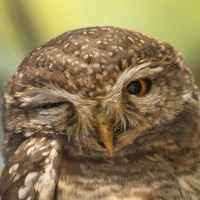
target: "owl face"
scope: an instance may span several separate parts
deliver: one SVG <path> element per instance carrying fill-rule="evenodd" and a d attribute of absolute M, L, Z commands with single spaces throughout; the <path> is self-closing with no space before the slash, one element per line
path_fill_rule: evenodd
<path fill-rule="evenodd" d="M 22 63 L 14 76 L 9 82 L 4 97 L 5 131 L 19 136 L 16 143 L 20 144 L 26 138 L 40 135 L 60 138 L 63 144 L 63 148 L 74 155 L 84 157 L 119 157 L 142 148 L 153 148 L 155 144 L 151 142 L 152 135 L 143 140 L 143 135 L 148 135 L 153 127 L 167 126 L 167 122 L 172 121 L 180 114 L 190 98 L 197 102 L 197 96 L 190 73 L 179 54 L 168 44 L 159 42 L 149 37 L 136 32 L 110 27 L 96 27 L 68 32 L 52 40 L 29 54 Z M 7 157 L 18 147 L 13 147 L 7 153 Z M 159 139 L 163 140 L 163 135 L 153 135 Z M 14 140 L 11 134 L 7 140 Z"/>

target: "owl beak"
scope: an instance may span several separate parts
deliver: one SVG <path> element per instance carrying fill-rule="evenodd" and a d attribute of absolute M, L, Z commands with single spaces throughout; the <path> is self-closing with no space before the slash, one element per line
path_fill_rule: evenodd
<path fill-rule="evenodd" d="M 106 114 L 102 113 L 97 116 L 97 126 L 98 134 L 105 146 L 107 150 L 109 155 L 112 156 L 113 154 L 113 135 L 114 137 L 113 127 L 111 121 L 107 116 Z"/>

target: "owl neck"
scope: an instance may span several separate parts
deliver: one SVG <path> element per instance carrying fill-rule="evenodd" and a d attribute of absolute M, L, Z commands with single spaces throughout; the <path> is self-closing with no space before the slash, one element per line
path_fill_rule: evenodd
<path fill-rule="evenodd" d="M 158 125 L 152 128 L 142 132 L 140 136 L 135 139 L 133 143 L 126 146 L 122 149 L 115 153 L 113 157 L 108 157 L 101 153 L 103 152 L 82 152 L 78 154 L 76 149 L 74 147 L 68 149 L 69 154 L 72 159 L 78 160 L 81 162 L 85 162 L 85 160 L 96 163 L 96 162 L 105 163 L 123 163 L 128 162 L 146 160 L 147 162 L 149 158 L 154 159 L 160 160 L 164 160 L 167 162 L 173 163 L 175 167 L 184 166 L 184 165 L 189 167 L 195 162 L 194 158 L 200 160 L 200 156 L 198 155 L 200 151 L 200 127 L 199 122 L 200 116 L 198 106 L 185 106 L 183 111 L 176 115 L 174 119 L 167 123 Z"/>

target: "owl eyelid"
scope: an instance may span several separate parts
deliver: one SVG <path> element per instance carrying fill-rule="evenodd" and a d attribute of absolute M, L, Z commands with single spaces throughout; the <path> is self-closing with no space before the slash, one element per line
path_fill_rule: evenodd
<path fill-rule="evenodd" d="M 47 103 L 41 104 L 36 107 L 44 109 L 49 109 L 53 108 L 58 107 L 66 103 L 67 102 L 53 102 L 51 103 Z"/>

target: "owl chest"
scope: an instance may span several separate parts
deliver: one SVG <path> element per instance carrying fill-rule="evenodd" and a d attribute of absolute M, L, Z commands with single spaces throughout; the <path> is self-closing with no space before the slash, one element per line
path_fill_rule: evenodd
<path fill-rule="evenodd" d="M 63 163 L 60 169 L 57 186 L 57 200 L 73 200 L 77 199 L 86 200 L 116 200 L 151 200 L 182 199 L 180 192 L 180 188 L 177 188 L 176 181 L 171 180 L 169 171 L 159 169 L 159 168 L 151 170 L 147 168 L 147 166 L 142 167 L 133 163 L 125 164 L 114 164 L 85 163 L 81 163 L 76 165 L 73 163 Z M 152 166 L 149 168 L 153 168 L 157 166 Z M 146 169 L 144 172 L 144 168 Z"/>
<path fill-rule="evenodd" d="M 129 192 L 134 190 L 136 191 L 138 190 L 136 178 L 134 184 L 132 178 L 130 180 L 130 174 L 118 169 L 114 166 L 106 165 L 102 165 L 96 164 L 96 166 L 89 164 L 81 164 L 78 166 L 71 167 L 64 165 L 61 170 L 58 181 L 58 187 L 57 185 L 58 190 L 57 194 L 59 194 L 58 199 L 61 200 L 69 199 L 70 200 L 81 199 L 85 200 L 114 199 L 118 200 L 119 199 L 125 199 L 123 200 L 130 199 L 135 199 L 139 200 L 138 195 L 134 194 L 134 192 Z"/>

